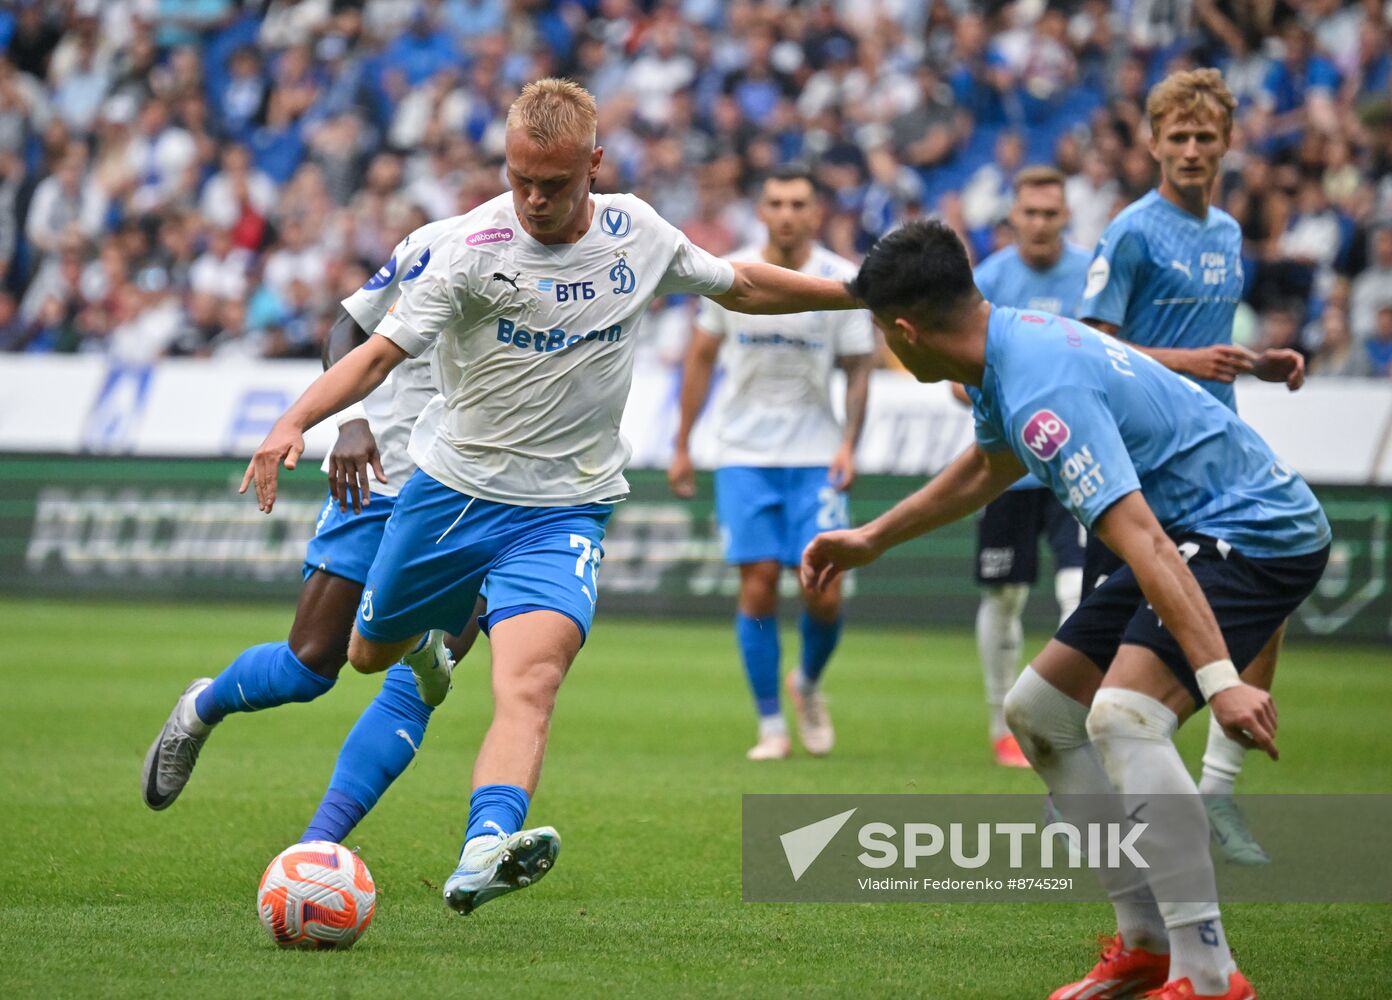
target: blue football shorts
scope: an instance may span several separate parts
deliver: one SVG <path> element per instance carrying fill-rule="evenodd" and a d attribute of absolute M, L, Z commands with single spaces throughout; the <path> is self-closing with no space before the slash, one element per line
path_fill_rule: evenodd
<path fill-rule="evenodd" d="M 304 579 L 321 570 L 360 584 L 364 582 L 381 542 L 385 528 L 396 501 L 394 496 L 373 495 L 371 503 L 355 514 L 351 507 L 345 512 L 340 509 L 339 502 L 329 495 L 316 521 L 315 532 L 307 546 L 303 568 Z"/>
<path fill-rule="evenodd" d="M 528 507 L 487 501 L 452 490 L 418 469 L 402 488 L 367 577 L 355 624 L 360 635 L 375 642 L 397 642 L 436 627 L 455 635 L 462 631 L 486 580 L 489 611 L 479 621 L 486 634 L 499 621 L 537 609 L 563 613 L 575 623 L 584 641 L 592 624 L 597 598 L 603 536 L 613 506 L 599 503 L 565 507 Z"/>
<path fill-rule="evenodd" d="M 735 565 L 772 560 L 794 568 L 800 563 L 803 550 L 817 533 L 849 527 L 849 497 L 829 484 L 827 467 L 771 467 L 725 466 L 715 471 L 716 510 L 724 545 L 726 562 Z"/>
<path fill-rule="evenodd" d="M 1315 588 L 1329 559 L 1328 545 L 1312 553 L 1280 558 L 1249 558 L 1219 540 L 1205 535 L 1185 533 L 1172 536 L 1211 608 L 1237 671 L 1242 672 L 1256 657 L 1279 628 Z M 1105 673 L 1122 644 L 1138 645 L 1154 651 L 1189 692 L 1198 706 L 1204 705 L 1193 670 L 1175 639 L 1147 602 L 1130 567 L 1123 564 L 1092 591 L 1054 635 L 1058 641 L 1084 654 Z"/>

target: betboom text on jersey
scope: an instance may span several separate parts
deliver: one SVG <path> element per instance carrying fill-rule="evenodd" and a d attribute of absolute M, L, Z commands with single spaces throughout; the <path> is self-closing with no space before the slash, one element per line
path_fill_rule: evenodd
<path fill-rule="evenodd" d="M 533 350 L 538 353 L 547 353 L 584 342 L 615 342 L 622 338 L 622 325 L 616 324 L 601 330 L 592 330 L 583 335 L 569 334 L 562 328 L 534 331 L 519 326 L 507 319 L 498 319 L 497 341 L 521 350 Z"/>

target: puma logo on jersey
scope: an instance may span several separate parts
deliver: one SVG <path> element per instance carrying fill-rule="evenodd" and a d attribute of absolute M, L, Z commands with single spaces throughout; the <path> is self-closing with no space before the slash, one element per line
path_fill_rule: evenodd
<path fill-rule="evenodd" d="M 1171 264 L 1171 268 L 1180 271 L 1186 275 L 1186 277 L 1192 280 L 1192 272 L 1190 266 L 1181 262 L 1178 260 L 1172 259 Z"/>
<path fill-rule="evenodd" d="M 502 281 L 512 286 L 515 291 L 520 290 L 517 283 L 518 278 L 522 275 L 520 271 L 516 276 L 510 277 L 501 272 L 494 272 L 491 277 L 491 281 Z"/>

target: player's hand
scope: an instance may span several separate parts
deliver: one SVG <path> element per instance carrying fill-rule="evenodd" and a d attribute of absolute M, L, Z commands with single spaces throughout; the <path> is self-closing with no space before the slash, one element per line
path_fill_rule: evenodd
<path fill-rule="evenodd" d="M 696 491 L 695 470 L 689 454 L 685 449 L 678 449 L 674 454 L 667 471 L 667 478 L 672 492 L 677 496 L 684 499 L 690 499 L 695 496 Z"/>
<path fill-rule="evenodd" d="M 1299 352 L 1291 349 L 1266 349 L 1256 359 L 1252 373 L 1259 379 L 1269 382 L 1284 382 L 1290 391 L 1295 391 L 1301 388 L 1305 379 L 1305 359 Z"/>
<path fill-rule="evenodd" d="M 341 511 L 347 512 L 350 500 L 354 513 L 361 513 L 361 508 L 370 504 L 369 466 L 380 484 L 388 481 L 382 467 L 378 447 L 367 420 L 358 419 L 346 422 L 339 429 L 338 437 L 329 457 L 328 475 L 330 492 L 334 499 L 339 502 Z"/>
<path fill-rule="evenodd" d="M 250 484 L 255 483 L 258 508 L 263 512 L 271 512 L 276 496 L 279 469 L 282 462 L 287 470 L 294 470 L 305 446 L 301 432 L 296 428 L 282 421 L 278 421 L 258 448 L 247 468 L 238 492 L 244 494 Z"/>
<path fill-rule="evenodd" d="M 828 481 L 837 490 L 841 492 L 849 491 L 856 479 L 856 473 L 854 457 L 854 447 L 848 443 L 843 443 L 831 461 L 828 471 Z"/>
<path fill-rule="evenodd" d="M 810 591 L 822 591 L 845 570 L 865 565 L 877 559 L 882 550 L 875 545 L 863 527 L 827 532 L 817 535 L 804 550 L 799 575 L 803 587 Z"/>
<path fill-rule="evenodd" d="M 1277 715 L 1275 704 L 1269 693 L 1249 684 L 1244 683 L 1219 691 L 1210 701 L 1210 710 L 1228 736 L 1246 747 L 1262 749 L 1274 760 L 1280 759 L 1275 742 Z"/>
<path fill-rule="evenodd" d="M 1237 376 L 1253 369 L 1257 357 L 1251 351 L 1237 345 L 1218 344 L 1188 352 L 1187 374 L 1203 380 L 1231 383 Z"/>

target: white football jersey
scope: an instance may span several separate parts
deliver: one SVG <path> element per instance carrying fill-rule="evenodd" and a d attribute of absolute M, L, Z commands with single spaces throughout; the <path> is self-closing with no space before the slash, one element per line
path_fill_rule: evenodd
<path fill-rule="evenodd" d="M 863 310 L 772 315 L 735 314 L 706 299 L 695 323 L 700 329 L 723 340 L 720 357 L 726 375 L 719 387 L 712 416 L 719 448 L 717 463 L 723 466 L 744 465 L 763 467 L 819 466 L 829 464 L 844 436 L 836 414 L 830 390 L 836 358 L 873 353 L 875 341 L 868 311 Z M 816 244 L 801 273 L 844 281 L 855 277 L 857 266 Z M 747 247 L 728 256 L 731 261 L 763 261 L 760 247 Z"/>
<path fill-rule="evenodd" d="M 525 506 L 565 506 L 620 498 L 629 490 L 622 473 L 631 453 L 620 435 L 620 422 L 629 392 L 637 332 L 651 299 L 673 293 L 720 294 L 732 287 L 733 266 L 699 249 L 643 201 L 629 194 L 595 195 L 591 228 L 574 244 L 543 245 L 528 235 L 516 217 L 510 191 L 476 208 L 431 244 L 431 259 L 418 276 L 402 284 L 400 298 L 376 329 L 414 357 L 436 347 L 435 368 L 443 396 L 430 402 L 411 436 L 410 455 L 424 472 L 453 489 L 487 500 Z"/>
<path fill-rule="evenodd" d="M 404 361 L 391 373 L 385 382 L 362 401 L 369 425 L 379 449 L 383 470 L 390 482 L 381 483 L 369 472 L 372 493 L 394 497 L 417 467 L 408 452 L 411 430 L 426 405 L 436 394 L 430 355 Z M 361 288 L 342 301 L 342 306 L 361 328 L 371 334 L 387 314 L 399 295 L 402 285 L 415 280 L 430 265 L 432 243 L 464 217 L 459 216 L 426 224 L 405 237 L 393 250 L 390 258 Z M 327 457 L 321 469 L 328 471 Z"/>

